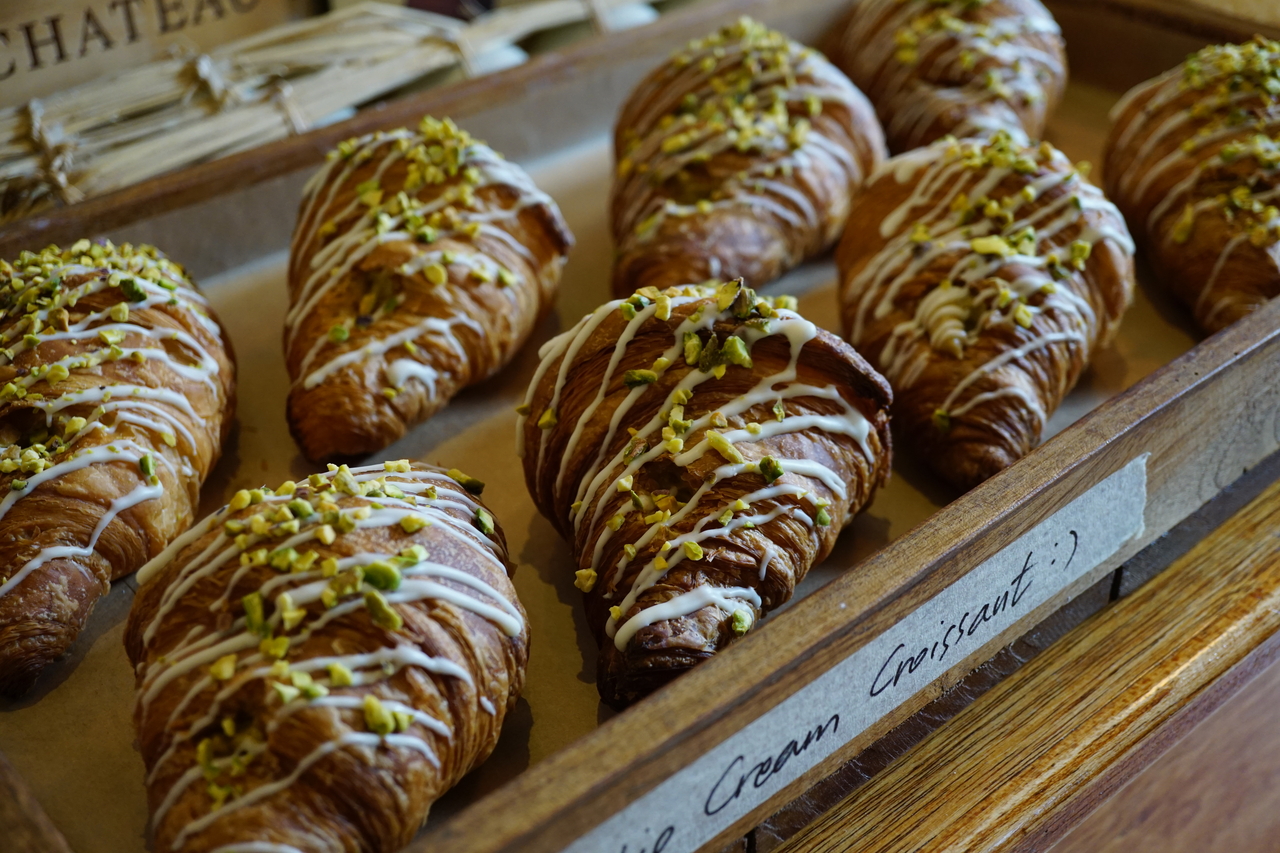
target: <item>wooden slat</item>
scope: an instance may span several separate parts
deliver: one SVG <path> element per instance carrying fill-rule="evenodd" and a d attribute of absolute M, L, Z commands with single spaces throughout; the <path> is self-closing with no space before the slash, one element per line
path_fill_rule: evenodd
<path fill-rule="evenodd" d="M 0 848 L 6 853 L 71 853 L 70 846 L 45 813 L 17 772 L 4 756 L 0 753 Z"/>
<path fill-rule="evenodd" d="M 1105 405 L 1019 463 L 943 509 L 929 521 L 747 638 L 733 653 L 716 658 L 526 773 L 421 840 L 414 851 L 547 851 L 559 849 L 791 695 L 1042 520 L 1143 452 L 1149 453 L 1146 534 L 1081 583 L 1087 585 L 1182 519 L 1276 448 L 1280 387 L 1271 380 L 1280 368 L 1280 304 L 1272 303 Z M 755 824 L 897 724 L 1064 602 L 1062 595 L 966 659 L 936 683 L 739 821 L 720 840 Z"/>
<path fill-rule="evenodd" d="M 1280 483 L 1276 483 L 1168 570 L 1089 621 L 952 720 L 903 759 L 779 849 L 779 853 L 857 850 L 861 853 L 961 850 L 986 853 L 1042 850 L 1280 655 L 1280 604 Z"/>
<path fill-rule="evenodd" d="M 1234 853 L 1274 853 L 1280 833 L 1280 728 L 1276 724 L 1276 709 L 1280 707 L 1280 664 L 1273 663 L 1091 814 L 1053 847 L 1049 853 L 1203 853 L 1208 850 Z"/>
<path fill-rule="evenodd" d="M 1242 33 L 1258 33 L 1272 38 L 1280 37 L 1280 27 L 1235 13 L 1210 3 L 1197 3 L 1184 0 L 1071 0 L 1071 5 L 1086 13 L 1099 14 L 1116 14 L 1135 20 L 1154 24 L 1163 28 L 1199 35 L 1209 41 L 1239 40 Z"/>

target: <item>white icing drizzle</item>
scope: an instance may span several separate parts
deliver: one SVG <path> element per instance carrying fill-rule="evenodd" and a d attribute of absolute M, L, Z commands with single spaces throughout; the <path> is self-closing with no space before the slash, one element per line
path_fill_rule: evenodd
<path fill-rule="evenodd" d="M 933 141 L 922 136 L 940 115 L 956 115 L 959 122 L 943 131 L 958 137 L 984 135 L 1002 129 L 1025 143 L 1025 129 L 1015 104 L 1028 105 L 1045 99 L 1047 81 L 1062 78 L 1066 71 L 1058 57 L 1032 44 L 1027 37 L 1059 35 L 1060 29 L 1048 11 L 1038 4 L 1008 4 L 1007 14 L 991 14 L 991 3 L 982 2 L 970 16 L 971 0 L 859 0 L 843 36 L 844 65 L 866 90 L 880 93 L 880 114 L 890 139 L 912 140 L 911 148 Z M 982 73 L 973 69 L 982 61 Z"/>
<path fill-rule="evenodd" d="M 175 475 L 194 476 L 198 444 L 179 413 L 199 422 L 204 420 L 184 393 L 102 378 L 100 365 L 127 359 L 159 363 L 178 376 L 202 384 L 216 395 L 221 384 L 219 360 L 183 328 L 140 323 L 141 311 L 172 305 L 220 342 L 221 329 L 208 315 L 207 301 L 190 284 L 180 268 L 149 247 L 119 246 L 80 240 L 66 252 L 23 253 L 14 265 L 0 262 L 0 286 L 5 285 L 4 331 L 0 336 L 0 368 L 9 365 L 36 346 L 56 342 L 93 342 L 89 347 L 42 363 L 10 379 L 0 391 L 0 399 L 44 412 L 47 437 L 29 445 L 11 444 L 1 455 L 15 466 L 0 505 L 0 518 L 41 485 L 88 466 L 125 464 L 141 468 L 144 460 Z M 30 575 L 53 560 L 91 557 L 103 532 L 124 511 L 165 494 L 160 479 L 143 475 L 139 486 L 110 502 L 85 543 L 44 547 L 0 582 L 0 597 L 12 591 Z M 118 287 L 121 299 L 113 308 L 85 313 L 73 322 L 71 313 L 79 301 Z M 94 377 L 95 387 L 73 390 L 86 374 Z M 31 390 L 41 382 L 47 383 L 43 396 Z M 51 395 L 57 385 L 66 389 Z"/>
<path fill-rule="evenodd" d="M 770 450 L 758 442 L 789 433 L 822 433 L 853 438 L 874 468 L 870 421 L 832 385 L 818 386 L 797 382 L 797 366 L 804 347 L 819 334 L 817 328 L 792 310 L 778 307 L 766 325 L 735 320 L 731 309 L 717 310 L 717 293 L 725 306 L 741 283 L 672 288 L 661 294 L 663 312 L 670 311 L 671 321 L 658 318 L 659 297 L 608 302 L 547 344 L 521 410 L 525 412 L 557 373 L 544 411 L 557 413 L 568 379 L 584 357 L 607 364 L 593 396 L 571 426 L 561 421 L 556 428 L 570 432 L 558 458 L 550 456 L 548 428 L 538 438 L 532 469 L 557 471 L 549 493 L 539 477 L 534 497 L 541 507 L 561 506 L 569 499 L 565 489 L 576 487 L 569 519 L 579 537 L 579 549 L 591 554 L 589 591 L 614 531 L 606 519 L 634 512 L 646 516 L 643 531 L 610 569 L 605 598 L 615 597 L 615 587 L 634 559 L 657 539 L 667 544 L 642 565 L 604 628 L 620 650 L 641 627 L 688 614 L 716 602 L 730 615 L 736 609 L 723 604 L 730 598 L 760 603 L 755 591 L 722 590 L 682 595 L 645 608 L 622 620 L 645 593 L 692 553 L 699 555 L 702 541 L 726 537 L 743 526 L 763 527 L 784 514 L 800 519 L 819 537 L 816 519 L 827 504 L 796 479 L 815 479 L 843 501 L 849 488 L 841 476 L 814 459 L 779 458 L 786 477 L 720 507 L 707 507 L 702 501 L 719 482 L 742 476 L 760 476 L 760 461 Z M 749 391 L 686 422 L 677 437 L 671 424 L 680 421 L 681 406 L 693 407 L 703 384 L 714 391 L 715 373 L 692 368 L 670 389 L 649 421 L 631 426 L 627 416 L 642 401 L 651 408 L 655 384 L 638 384 L 619 399 L 617 373 L 622 362 L 634 363 L 628 349 L 643 327 L 649 347 L 657 329 L 669 329 L 671 344 L 655 361 L 655 374 L 684 365 L 686 336 L 708 333 L 718 322 L 742 323 L 734 332 L 749 350 L 767 337 L 780 337 L 788 343 L 789 359 L 783 370 L 759 376 Z M 727 462 L 715 468 L 688 499 L 661 510 L 657 495 L 629 495 L 635 476 L 649 463 L 662 458 L 683 469 L 694 465 L 712 451 Z M 729 426 L 729 418 L 745 418 L 750 409 L 800 398 L 820 399 L 832 408 L 833 414 L 795 413 L 739 428 Z M 592 422 L 598 423 L 608 406 L 613 406 L 605 433 L 585 470 L 572 485 L 564 477 L 572 459 L 582 456 L 581 438 Z M 602 345 L 596 330 L 617 311 L 631 317 L 617 338 Z M 737 462 L 713 447 L 711 433 L 743 457 Z M 624 424 L 629 424 L 632 441 L 614 450 L 615 438 Z M 761 560 L 761 579 L 778 552 L 771 548 Z M 815 508 L 809 515 L 783 496 L 806 500 Z M 516 431 L 523 446 L 528 414 L 521 414 Z M 689 518 L 697 518 L 689 531 L 670 535 Z M 638 499 L 644 509 L 632 509 Z"/>
<path fill-rule="evenodd" d="M 272 573 L 240 602 L 256 597 L 266 611 L 253 623 L 246 603 L 240 616 L 196 623 L 176 644 L 137 663 L 140 726 L 163 725 L 168 736 L 166 747 L 149 769 L 148 785 L 161 778 L 183 745 L 206 735 L 247 686 L 266 680 L 281 685 L 315 685 L 316 695 L 294 690 L 263 716 L 264 731 L 268 736 L 290 716 L 311 707 L 366 711 L 367 695 L 339 692 L 381 682 L 408 666 L 475 684 L 468 670 L 446 658 L 434 657 L 407 643 L 369 651 L 292 660 L 287 655 L 332 621 L 371 607 L 363 596 L 376 592 L 388 608 L 428 600 L 443 601 L 482 616 L 511 638 L 525 631 L 521 609 L 491 585 L 467 572 L 429 560 L 429 551 L 392 553 L 364 552 L 335 558 L 327 570 L 314 555 L 303 565 L 303 546 L 321 539 L 326 527 L 347 530 L 404 526 L 407 521 L 461 544 L 505 576 L 506 570 L 498 541 L 475 526 L 488 515 L 446 472 L 399 463 L 350 469 L 337 467 L 297 488 L 245 492 L 175 540 L 138 573 L 144 586 L 167 574 L 158 606 L 140 634 L 149 647 L 162 625 L 198 584 L 220 583 L 224 591 L 207 605 L 211 613 L 224 613 L 250 571 L 263 572 L 261 559 L 286 558 L 283 573 Z M 183 826 L 172 844 L 176 848 L 223 816 L 288 788 L 318 761 L 338 749 L 355 748 L 362 755 L 383 746 L 415 751 L 437 766 L 440 762 L 427 738 L 414 733 L 416 727 L 444 740 L 453 738 L 449 724 L 401 702 L 385 698 L 379 707 L 405 721 L 396 731 L 382 733 L 351 731 L 319 744 L 283 777 L 245 790 Z M 176 680 L 205 667 L 209 671 L 195 678 L 164 721 L 150 721 L 154 700 Z M 180 774 L 151 818 L 156 827 L 189 787 L 207 776 L 199 763 Z M 249 733 L 237 734 L 237 755 L 251 756 L 268 748 Z M 395 568 L 395 586 L 373 587 L 370 574 L 377 565 Z M 344 594 L 326 600 L 335 583 L 359 567 L 354 586 L 343 581 Z M 309 507 L 290 528 L 281 511 Z M 268 655 L 263 635 L 286 643 Z M 273 525 L 256 533 L 249 521 L 258 516 Z M 477 696 L 483 710 L 495 715 L 495 704 L 486 696 Z M 359 502 L 338 504 L 346 495 L 360 495 Z M 250 517 L 239 511 L 245 505 L 256 508 Z M 335 685 L 335 671 L 344 672 L 344 682 Z M 192 548 L 204 537 L 210 540 L 193 553 Z M 203 713 L 187 710 L 198 701 Z"/>
<path fill-rule="evenodd" d="M 621 650 L 640 629 L 661 621 L 685 616 L 712 605 L 717 606 L 728 615 L 741 608 L 739 602 L 746 602 L 758 609 L 761 605 L 761 599 L 754 589 L 742 587 L 721 588 L 703 585 L 656 605 L 644 609 L 633 616 L 617 629 L 614 639 L 616 647 Z"/>
<path fill-rule="evenodd" d="M 1041 348 L 1060 343 L 1089 346 L 1100 337 L 1099 320 L 1087 296 L 1081 270 L 1096 243 L 1106 240 L 1129 255 L 1135 249 L 1119 213 L 1095 186 L 1081 179 L 1062 154 L 1046 144 L 1036 148 L 1019 146 L 1001 131 L 987 141 L 946 139 L 888 162 L 872 181 L 915 182 L 905 200 L 880 223 L 885 246 L 844 284 L 841 295 L 853 345 L 872 347 L 873 324 L 897 312 L 909 317 L 893 326 L 874 359 L 899 393 L 913 386 L 929 364 L 940 358 L 964 359 L 990 329 L 1015 330 L 1020 343 L 974 364 L 954 385 L 938 412 L 953 418 L 997 399 L 1016 398 L 1042 428 L 1048 416 L 1036 395 L 1014 376 L 963 400 L 964 395 L 977 381 Z M 902 291 L 951 259 L 955 261 L 913 305 L 903 302 Z M 998 187 L 1022 174 L 1022 190 L 1003 197 L 994 196 Z M 1040 198 L 1056 187 L 1067 189 L 1050 201 Z M 1036 322 L 1046 314 L 1050 322 Z"/>
<path fill-rule="evenodd" d="M 409 279 L 436 270 L 429 286 L 436 286 L 445 313 L 374 338 L 363 330 L 384 320 L 399 324 L 396 312 L 404 294 L 374 306 L 367 320 L 342 323 L 337 338 L 322 334 L 307 348 L 294 375 L 294 384 L 310 390 L 343 370 L 358 370 L 371 359 L 380 359 L 388 389 L 401 390 L 409 379 L 419 379 L 433 403 L 438 393 L 453 392 L 452 382 L 442 386 L 440 365 L 427 364 L 434 349 L 452 350 L 464 361 L 468 356 L 455 332 L 460 325 L 484 340 L 485 330 L 448 291 L 460 280 L 503 281 L 505 295 L 520 312 L 534 313 L 536 308 L 521 305 L 535 293 L 520 270 L 507 267 L 479 241 L 485 236 L 523 259 L 536 271 L 540 266 L 534 254 L 508 232 L 524 209 L 542 206 L 567 240 L 569 235 L 554 201 L 535 186 L 526 172 L 485 145 L 457 130 L 451 123 L 426 119 L 417 133 L 406 129 L 376 133 L 344 142 L 308 183 L 291 253 L 298 259 L 332 231 L 334 237 L 311 255 L 286 317 L 286 352 L 298 346 L 297 333 L 303 321 L 345 277 L 382 245 L 420 241 L 429 232 L 431 242 L 449 241 L 454 250 L 415 250 L 395 273 Z M 394 197 L 381 191 L 380 182 L 390 167 L 404 158 L 424 179 L 416 185 L 404 179 L 405 190 Z M 376 188 L 357 193 L 349 203 L 322 221 L 341 191 L 349 191 L 358 169 L 367 161 L 376 161 L 372 179 L 361 182 Z M 436 167 L 426 152 L 443 143 L 456 143 L 457 162 Z M 509 203 L 479 199 L 477 192 L 493 186 L 516 196 L 507 208 L 491 206 Z M 465 176 L 461 182 L 440 189 L 432 185 L 449 180 L 453 172 Z M 405 347 L 410 356 L 388 361 L 392 349 Z M 473 251 L 457 248 L 459 241 L 473 241 Z M 423 222 L 437 223 L 423 230 Z"/>

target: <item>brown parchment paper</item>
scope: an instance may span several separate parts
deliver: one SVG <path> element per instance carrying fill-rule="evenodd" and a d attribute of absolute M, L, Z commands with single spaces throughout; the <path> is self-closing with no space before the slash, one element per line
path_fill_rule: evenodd
<path fill-rule="evenodd" d="M 505 530 L 517 570 L 514 582 L 531 619 L 532 649 L 526 691 L 493 757 L 435 805 L 434 819 L 450 814 L 587 732 L 612 713 L 599 704 L 594 682 L 595 648 L 585 624 L 567 547 L 538 513 L 526 491 L 515 449 L 515 408 L 534 370 L 538 345 L 607 298 L 612 248 L 606 221 L 611 155 L 608 140 L 600 136 L 526 166 L 540 186 L 557 199 L 578 239 L 555 310 L 509 368 L 490 381 L 464 392 L 442 413 L 372 460 L 412 457 L 456 467 L 487 482 L 485 497 Z M 133 679 L 122 646 L 123 624 L 134 592 L 133 578 L 119 582 L 98 608 L 72 655 L 49 672 L 31 696 L 0 706 L 0 746 L 78 853 L 137 853 L 143 849 L 146 818 L 142 763 L 132 744 Z M 240 364 L 239 427 L 205 492 L 205 510 L 216 508 L 237 488 L 298 478 L 312 471 L 295 448 L 285 426 L 284 404 L 287 387 L 280 342 L 286 300 L 284 251 L 202 282 L 230 332 Z M 1158 293 L 1142 287 L 1113 347 L 1101 353 L 1049 426 L 1050 435 L 1194 345 L 1184 316 Z M 925 519 L 954 496 L 899 449 L 894 479 L 843 535 L 833 555 L 801 584 L 800 595 L 809 593 Z M 1107 110 L 1115 94 L 1073 85 L 1048 136 L 1073 157 L 1098 160 Z M 801 311 L 820 325 L 839 333 L 834 266 L 828 259 L 801 268 L 764 291 L 799 295 Z M 244 210 L 244 227 L 252 229 L 254 211 Z"/>

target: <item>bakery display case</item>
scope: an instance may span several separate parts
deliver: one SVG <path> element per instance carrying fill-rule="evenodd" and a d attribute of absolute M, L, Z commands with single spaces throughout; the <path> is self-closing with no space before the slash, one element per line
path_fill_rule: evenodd
<path fill-rule="evenodd" d="M 549 390 L 527 393 L 556 338 L 612 296 L 614 258 L 609 186 L 615 177 L 614 122 L 639 82 L 691 40 L 748 16 L 835 57 L 849 0 L 708 0 L 665 10 L 655 22 L 540 52 L 515 67 L 410 93 L 328 124 L 0 225 L 0 258 L 92 236 L 160 246 L 192 274 L 221 320 L 239 363 L 235 429 L 202 494 L 198 518 L 264 483 L 303 482 L 316 470 L 289 436 L 291 378 L 279 349 L 289 305 L 289 252 L 306 183 L 343 141 L 446 116 L 518 165 L 558 207 L 575 238 L 554 303 L 504 369 L 463 391 L 428 421 L 381 436 L 366 461 L 435 463 L 485 481 L 484 504 L 501 523 L 531 636 L 524 694 L 512 704 L 491 757 L 439 800 L 408 851 L 554 851 L 1081 850 L 1152 844 L 1157 849 L 1266 849 L 1248 828 L 1265 822 L 1277 740 L 1261 717 L 1274 690 L 1280 582 L 1275 538 L 1280 348 L 1276 303 L 1267 303 L 1207 336 L 1139 252 L 1133 306 L 1044 426 L 1044 443 L 965 492 L 945 483 L 906 442 L 896 442 L 893 475 L 783 604 L 694 668 L 618 712 L 600 701 L 597 648 L 577 554 L 549 519 L 555 497 L 530 497 L 515 442 L 536 444 Z M 26 695 L 0 703 L 0 816 L 16 850 L 143 850 L 148 814 L 142 759 L 133 746 L 134 672 L 123 639 L 139 580 L 116 581 L 69 652 Z M 1206 45 L 1280 33 L 1265 17 L 1192 3 L 1047 2 L 1064 35 L 1069 78 L 1043 132 L 1072 174 L 1103 169 L 1112 109 L 1130 87 L 1170 70 Z M 792 306 L 821 330 L 843 334 L 836 256 L 811 256 L 759 291 L 765 311 Z M 1196 779 L 1218 779 L 1226 755 L 1259 793 L 1227 802 Z M 1167 814 L 1178 805 L 1202 814 L 1175 840 L 1143 815 Z"/>

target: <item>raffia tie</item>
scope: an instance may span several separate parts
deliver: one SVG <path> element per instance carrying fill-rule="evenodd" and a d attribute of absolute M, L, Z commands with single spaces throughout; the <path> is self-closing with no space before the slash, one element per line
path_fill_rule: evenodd
<path fill-rule="evenodd" d="M 73 184 L 67 174 L 72 169 L 74 142 L 64 138 L 60 126 L 47 130 L 42 121 L 44 109 L 42 103 L 36 99 L 31 99 L 25 106 L 29 124 L 28 137 L 39 153 L 40 164 L 34 177 L 51 190 L 66 204 L 72 204 L 84 199 L 84 193 Z"/>
<path fill-rule="evenodd" d="M 197 91 L 203 91 L 212 101 L 218 110 L 237 105 L 240 99 L 224 76 L 217 62 L 209 55 L 201 53 L 189 59 L 183 67 L 185 73 L 193 77 Z"/>
<path fill-rule="evenodd" d="M 277 79 L 271 88 L 271 102 L 278 107 L 291 134 L 298 135 L 305 133 L 311 127 L 305 115 L 293 97 L 293 89 L 289 82 L 283 79 Z"/>

